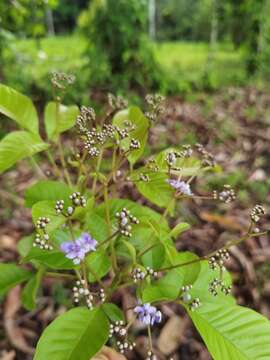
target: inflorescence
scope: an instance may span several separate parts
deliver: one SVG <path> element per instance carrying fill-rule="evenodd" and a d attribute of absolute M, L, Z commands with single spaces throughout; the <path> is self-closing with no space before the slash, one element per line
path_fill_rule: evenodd
<path fill-rule="evenodd" d="M 209 260 L 209 265 L 210 269 L 215 270 L 219 268 L 220 268 L 221 271 L 225 271 L 226 269 L 224 265 L 225 261 L 227 261 L 230 259 L 230 255 L 227 249 L 221 249 L 214 254 L 216 255 L 211 256 Z"/>
<path fill-rule="evenodd" d="M 191 196 L 193 195 L 189 184 L 183 181 L 179 180 L 172 179 L 168 179 L 167 181 L 169 185 L 170 185 L 180 193 L 178 194 L 188 195 L 186 196 Z"/>
<path fill-rule="evenodd" d="M 135 342 L 130 342 L 127 337 L 127 329 L 124 323 L 125 322 L 121 320 L 110 324 L 109 337 L 111 338 L 114 336 L 117 340 L 116 344 L 121 354 L 125 353 L 125 351 L 132 351 L 136 345 Z"/>
<path fill-rule="evenodd" d="M 210 282 L 209 287 L 209 291 L 213 296 L 217 296 L 218 294 L 218 290 L 220 289 L 225 295 L 229 295 L 231 293 L 232 287 L 233 286 L 226 286 L 223 280 L 216 278 L 215 278 Z"/>
<path fill-rule="evenodd" d="M 157 308 L 153 306 L 148 303 L 140 305 L 139 305 L 134 308 L 135 315 L 136 313 L 138 317 L 141 322 L 146 325 L 153 325 L 156 323 L 160 323 L 162 320 L 162 314 Z"/>
<path fill-rule="evenodd" d="M 229 203 L 235 200 L 236 197 L 235 192 L 230 185 L 224 185 L 223 190 L 220 192 L 219 192 L 215 190 L 213 192 L 213 197 L 215 200 L 219 200 L 226 203 Z"/>
<path fill-rule="evenodd" d="M 263 206 L 259 205 L 257 205 L 251 210 L 250 215 L 251 221 L 255 223 L 259 222 L 262 216 L 266 214 L 266 212 Z"/>
<path fill-rule="evenodd" d="M 139 224 L 139 220 L 134 216 L 130 213 L 130 211 L 125 208 L 124 207 L 121 211 L 116 213 L 115 215 L 118 220 L 118 225 L 120 233 L 125 236 L 130 237 L 132 236 L 132 231 L 131 233 L 132 228 L 132 224 Z"/>
<path fill-rule="evenodd" d="M 67 258 L 72 260 L 74 264 L 79 265 L 83 259 L 84 259 L 86 254 L 91 251 L 96 251 L 97 241 L 91 237 L 91 235 L 87 233 L 82 233 L 81 236 L 74 241 L 70 241 L 62 243 L 60 247 L 61 249 L 65 254 Z"/>
<path fill-rule="evenodd" d="M 39 231 L 40 232 L 36 233 L 35 238 L 33 244 L 34 247 L 38 247 L 43 250 L 53 250 L 53 246 L 51 245 L 49 241 L 50 239 L 49 235 L 46 230 L 47 225 L 50 223 L 50 219 L 47 217 L 39 217 L 36 223 L 36 227 Z"/>
<path fill-rule="evenodd" d="M 64 200 L 60 200 L 56 201 L 55 209 L 57 214 L 61 214 L 67 217 L 67 216 L 71 216 L 73 214 L 76 207 L 86 207 L 86 200 L 84 196 L 82 196 L 80 192 L 73 192 L 69 197 L 72 203 L 72 206 L 68 206 L 65 213 L 64 208 L 65 203 Z"/>
<path fill-rule="evenodd" d="M 159 277 L 158 276 L 158 272 L 154 271 L 153 269 L 148 266 L 147 266 L 144 272 L 141 268 L 135 268 L 133 272 L 132 271 L 132 275 L 134 282 L 135 283 L 136 283 L 143 280 L 148 276 L 155 278 Z"/>

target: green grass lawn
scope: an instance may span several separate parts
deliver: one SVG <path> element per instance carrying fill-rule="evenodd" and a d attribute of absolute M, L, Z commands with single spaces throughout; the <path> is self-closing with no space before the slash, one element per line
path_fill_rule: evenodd
<path fill-rule="evenodd" d="M 53 71 L 62 71 L 72 73 L 78 78 L 78 81 L 83 82 L 82 69 L 87 62 L 84 53 L 87 44 L 84 38 L 77 35 L 67 35 L 43 39 L 39 42 L 31 39 L 27 40 L 20 40 L 14 39 L 10 45 L 10 49 L 6 51 L 6 57 L 14 60 L 7 61 L 7 65 L 4 70 L 6 75 L 6 82 L 21 91 L 32 94 L 36 86 L 46 94 L 49 92 L 49 74 Z M 203 43 L 178 42 L 154 43 L 154 52 L 158 62 L 168 78 L 169 85 L 171 78 L 180 90 L 187 91 L 202 87 L 202 83 L 206 68 L 208 56 L 208 45 Z M 210 80 L 214 85 L 214 87 L 218 87 L 241 83 L 245 81 L 246 77 L 241 53 L 233 50 L 230 46 L 218 45 L 211 67 L 210 76 Z M 79 87 L 83 90 L 87 84 L 84 84 Z M 10 57 L 11 52 L 16 56 Z"/>

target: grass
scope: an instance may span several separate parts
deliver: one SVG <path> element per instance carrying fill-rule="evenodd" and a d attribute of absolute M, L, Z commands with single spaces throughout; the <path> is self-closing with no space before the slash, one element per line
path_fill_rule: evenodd
<path fill-rule="evenodd" d="M 84 51 L 87 45 L 85 39 L 77 35 L 68 35 L 42 39 L 38 42 L 32 39 L 26 40 L 21 40 L 15 39 L 10 43 L 10 48 L 6 53 L 6 58 L 11 58 L 4 70 L 6 75 L 6 81 L 9 85 L 14 87 L 23 92 L 34 95 L 36 86 L 43 92 L 42 96 L 47 96 L 49 91 L 49 74 L 53 71 L 61 71 L 72 73 L 79 78 L 80 88 L 75 90 L 86 91 L 90 84 L 84 83 L 85 77 L 82 73 L 82 69 L 87 62 L 87 60 L 84 55 Z M 178 42 L 154 43 L 154 52 L 157 60 L 166 75 L 168 86 L 173 82 L 175 86 L 173 91 L 178 90 L 185 92 L 193 91 L 194 88 L 200 89 L 208 86 L 216 88 L 229 85 L 237 85 L 243 83 L 246 78 L 243 61 L 239 51 L 235 51 L 228 45 L 218 45 L 207 79 L 205 77 L 205 72 L 208 61 L 208 45 L 203 43 Z M 14 57 L 11 57 L 11 53 L 15 54 L 15 63 Z M 205 81 L 210 82 L 205 85 Z"/>

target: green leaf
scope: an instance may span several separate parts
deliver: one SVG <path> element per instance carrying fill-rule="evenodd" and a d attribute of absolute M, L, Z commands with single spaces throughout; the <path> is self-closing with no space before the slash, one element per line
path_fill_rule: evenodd
<path fill-rule="evenodd" d="M 161 243 L 157 243 L 153 248 L 145 253 L 142 257 L 142 262 L 145 267 L 148 266 L 153 269 L 156 270 L 157 270 L 162 267 L 165 257 L 165 248 L 163 244 Z"/>
<path fill-rule="evenodd" d="M 179 294 L 180 288 L 185 285 L 193 284 L 196 280 L 200 272 L 200 262 L 195 263 L 187 266 L 180 267 L 176 269 L 168 271 L 168 272 L 163 278 L 152 284 L 146 287 L 143 292 L 143 302 L 149 302 L 169 300 L 175 300 Z M 190 252 L 183 252 L 177 253 L 175 250 L 175 253 L 171 255 L 173 259 L 172 264 L 180 264 L 195 260 L 198 258 L 196 255 Z"/>
<path fill-rule="evenodd" d="M 232 304 L 225 304 L 216 300 L 216 304 L 203 304 L 198 310 L 188 312 L 192 320 L 207 346 L 208 349 L 215 360 L 222 360 L 226 359 L 235 360 L 265 360 L 270 359 L 270 322 L 266 318 L 252 310 Z"/>
<path fill-rule="evenodd" d="M 50 219 L 50 223 L 48 224 L 46 228 L 49 233 L 54 230 L 59 228 L 65 223 L 66 219 L 62 214 L 56 214 L 55 207 L 55 201 L 50 200 L 43 200 L 45 201 L 40 201 L 34 204 L 32 208 L 32 218 L 34 223 L 36 223 L 39 217 L 47 217 Z"/>
<path fill-rule="evenodd" d="M 28 235 L 30 236 L 26 236 L 22 238 L 21 238 L 17 244 L 17 248 L 18 252 L 22 257 L 26 256 L 32 247 L 33 242 L 34 238 L 34 235 Z"/>
<path fill-rule="evenodd" d="M 138 107 L 133 106 L 125 110 L 120 111 L 114 116 L 113 120 L 113 124 L 117 126 L 122 129 L 126 127 L 125 124 L 127 121 L 134 126 L 135 129 L 132 131 L 130 131 L 130 138 L 128 138 L 121 140 L 121 146 L 124 151 L 128 151 L 130 143 L 130 139 L 133 138 L 139 141 L 141 145 L 139 149 L 132 151 L 128 157 L 129 163 L 133 164 L 142 156 L 147 141 L 148 135 L 149 125 L 149 121 Z"/>
<path fill-rule="evenodd" d="M 89 271 L 88 276 L 89 281 L 91 282 L 95 282 L 96 278 L 100 279 L 108 273 L 110 269 L 111 265 L 110 259 L 103 249 L 100 249 L 87 255 L 85 259 L 86 259 L 86 265 Z"/>
<path fill-rule="evenodd" d="M 31 100 L 26 96 L 7 86 L 0 84 L 0 112 L 10 118 L 17 122 L 21 127 L 26 129 L 35 134 L 39 134 L 38 125 L 38 118 L 36 110 Z"/>
<path fill-rule="evenodd" d="M 122 311 L 119 307 L 112 303 L 104 303 L 106 304 L 102 304 L 101 307 L 106 314 L 108 318 L 109 318 L 111 322 L 115 322 L 117 321 L 124 320 L 124 315 Z"/>
<path fill-rule="evenodd" d="M 23 131 L 17 131 L 11 133 L 7 135 L 1 140 L 0 145 L 0 173 L 8 169 L 18 161 L 24 158 L 29 157 L 37 153 L 47 149 L 49 145 L 45 143 L 36 135 L 29 132 Z"/>
<path fill-rule="evenodd" d="M 22 303 L 25 308 L 30 311 L 36 308 L 36 299 L 37 295 L 42 279 L 45 270 L 42 266 L 35 275 L 28 281 L 23 290 L 22 295 Z"/>
<path fill-rule="evenodd" d="M 55 319 L 44 331 L 37 345 L 34 360 L 46 360 L 50 359 L 57 360 L 89 360 L 98 352 L 107 341 L 109 333 L 109 322 L 105 313 L 101 308 L 96 308 L 91 311 L 85 308 L 79 307 L 67 312 Z"/>
<path fill-rule="evenodd" d="M 179 171 L 171 170 L 171 173 L 177 175 L 181 174 L 181 176 L 190 176 L 197 175 L 201 169 L 201 161 L 198 159 L 194 157 L 190 157 L 186 158 L 178 158 L 174 166 L 182 169 Z M 173 148 L 169 148 L 161 152 L 156 156 L 155 155 L 154 159 L 159 167 L 161 171 L 168 172 L 168 167 L 166 159 L 167 154 L 172 151 L 180 151 L 177 149 Z"/>
<path fill-rule="evenodd" d="M 148 173 L 143 170 L 142 172 L 140 169 L 135 173 L 137 174 L 135 184 L 139 192 L 147 199 L 156 205 L 160 207 L 167 207 L 170 202 L 172 201 L 175 191 L 167 182 L 168 176 L 164 173 L 153 173 L 149 174 L 149 181 L 139 181 L 139 173 Z"/>
<path fill-rule="evenodd" d="M 56 140 L 59 134 L 73 127 L 75 123 L 76 118 L 79 113 L 78 107 L 74 105 L 72 106 L 67 106 L 60 104 L 58 109 L 58 104 L 54 102 L 50 102 L 46 105 L 45 112 L 45 126 L 48 139 L 52 140 Z"/>
<path fill-rule="evenodd" d="M 48 250 L 40 249 L 36 247 L 32 247 L 29 252 L 23 259 L 24 262 L 33 261 L 37 261 L 41 264 L 53 269 L 62 270 L 74 269 L 76 266 L 71 260 L 66 258 L 63 252 L 56 250 Z"/>
<path fill-rule="evenodd" d="M 36 183 L 27 189 L 25 193 L 25 206 L 30 207 L 36 203 L 43 200 L 62 200 L 67 201 L 72 191 L 65 183 L 49 180 L 41 180 Z"/>
<path fill-rule="evenodd" d="M 171 231 L 170 234 L 171 237 L 176 238 L 182 233 L 190 228 L 190 225 L 187 223 L 181 223 L 177 224 Z"/>
<path fill-rule="evenodd" d="M 2 295 L 6 293 L 13 287 L 28 280 L 31 276 L 33 274 L 29 271 L 25 269 L 19 267 L 14 264 L 0 264 L 0 295 Z"/>

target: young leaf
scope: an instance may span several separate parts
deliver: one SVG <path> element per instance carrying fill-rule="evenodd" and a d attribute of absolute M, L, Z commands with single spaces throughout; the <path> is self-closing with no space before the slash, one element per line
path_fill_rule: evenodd
<path fill-rule="evenodd" d="M 103 249 L 100 249 L 87 255 L 85 259 L 86 259 L 86 265 L 89 270 L 88 277 L 89 281 L 91 282 L 95 282 L 97 277 L 99 279 L 106 275 L 110 269 L 111 265 L 110 259 Z"/>
<path fill-rule="evenodd" d="M 25 308 L 30 311 L 36 308 L 36 299 L 37 295 L 43 275 L 45 271 L 44 267 L 40 267 L 37 273 L 28 281 L 23 290 L 22 295 L 22 303 Z"/>
<path fill-rule="evenodd" d="M 2 295 L 6 293 L 10 289 L 18 284 L 22 283 L 26 281 L 32 276 L 31 272 L 25 269 L 19 267 L 14 264 L 0 264 L 0 295 Z"/>
<path fill-rule="evenodd" d="M 30 131 L 31 133 L 35 134 L 39 134 L 38 125 L 38 118 L 36 110 L 30 98 L 26 96 L 7 86 L 0 84 L 0 113 L 4 114 L 18 123 L 21 127 L 26 129 Z"/>
<path fill-rule="evenodd" d="M 170 300 L 175 300 L 178 295 L 180 290 L 182 286 L 187 285 L 193 284 L 196 280 L 200 272 L 200 263 L 196 261 L 196 263 L 174 269 L 169 271 L 163 278 L 152 284 L 146 287 L 143 292 L 143 301 L 148 302 Z M 173 264 L 179 264 L 184 263 L 195 260 L 198 258 L 196 255 L 190 252 L 182 252 L 180 253 L 170 254 L 173 259 Z"/>
<path fill-rule="evenodd" d="M 121 146 L 124 151 L 128 151 L 130 143 L 130 139 L 133 138 L 140 142 L 140 148 L 132 151 L 128 157 L 129 163 L 133 164 L 140 158 L 144 151 L 148 135 L 149 125 L 149 121 L 144 115 L 138 107 L 133 106 L 125 110 L 120 111 L 114 116 L 113 123 L 115 125 L 122 129 L 126 127 L 125 123 L 128 122 L 133 126 L 134 126 L 134 130 L 130 131 L 130 137 L 125 139 L 121 140 Z"/>
<path fill-rule="evenodd" d="M 170 235 L 171 237 L 176 238 L 182 233 L 190 228 L 190 225 L 187 223 L 179 223 L 171 230 Z"/>
<path fill-rule="evenodd" d="M 27 255 L 23 259 L 24 262 L 33 261 L 37 261 L 41 264 L 46 266 L 52 269 L 63 270 L 73 269 L 77 267 L 76 266 L 71 260 L 66 258 L 63 252 L 56 250 L 46 250 L 42 249 L 42 250 L 36 247 L 32 247 Z"/>
<path fill-rule="evenodd" d="M 112 303 L 104 303 L 106 304 L 102 304 L 101 307 L 106 314 L 110 321 L 114 322 L 122 320 L 124 320 L 124 315 L 122 311 L 119 307 Z"/>
<path fill-rule="evenodd" d="M 83 307 L 79 307 L 68 311 L 54 320 L 45 330 L 38 342 L 35 355 L 33 360 L 46 360 L 50 359 L 57 360 L 89 360 L 99 351 L 108 339 L 109 331 L 109 322 L 105 313 L 102 308 L 96 308 L 91 311 Z"/>
<path fill-rule="evenodd" d="M 204 304 L 198 309 L 194 311 L 189 311 L 189 314 L 194 324 L 204 340 L 208 349 L 215 360 L 222 360 L 226 359 L 235 360 L 252 360 L 257 359 L 266 360 L 270 358 L 270 323 L 266 318 L 252 310 L 232 304 L 225 304 L 216 300 L 216 303 Z"/>
<path fill-rule="evenodd" d="M 165 257 L 165 248 L 163 244 L 161 243 L 157 243 L 157 245 L 155 246 L 150 250 L 145 253 L 142 257 L 142 262 L 144 266 L 148 266 L 153 269 L 156 270 L 157 270 L 162 267 Z"/>
<path fill-rule="evenodd" d="M 0 173 L 8 169 L 18 161 L 24 158 L 29 157 L 37 153 L 47 149 L 49 145 L 45 143 L 36 135 L 29 132 L 23 131 L 16 131 L 7 135 L 1 140 L 0 145 Z"/>
<path fill-rule="evenodd" d="M 168 176 L 164 173 L 152 173 L 148 175 L 149 177 L 149 181 L 135 181 L 135 184 L 139 192 L 147 199 L 156 205 L 163 208 L 168 206 L 172 199 L 175 191 L 167 182 Z M 138 170 L 136 178 L 139 179 L 140 170 L 139 172 Z"/>
<path fill-rule="evenodd" d="M 45 112 L 45 126 L 48 139 L 52 140 L 56 140 L 58 135 L 63 132 L 66 131 L 74 126 L 76 118 L 79 113 L 78 107 L 74 105 L 75 106 L 67 106 L 60 104 L 58 108 L 58 104 L 54 102 L 50 102 L 46 105 Z"/>
<path fill-rule="evenodd" d="M 65 183 L 49 180 L 41 180 L 36 183 L 27 189 L 25 193 L 25 207 L 31 207 L 36 203 L 43 200 L 68 200 L 70 195 L 72 191 Z"/>
<path fill-rule="evenodd" d="M 48 232 L 50 232 L 58 228 L 65 223 L 66 219 L 62 214 L 56 214 L 55 207 L 55 201 L 50 200 L 43 200 L 45 201 L 40 201 L 34 204 L 32 208 L 32 218 L 34 223 L 36 223 L 39 217 L 48 217 L 50 220 L 50 222 L 46 228 Z"/>

